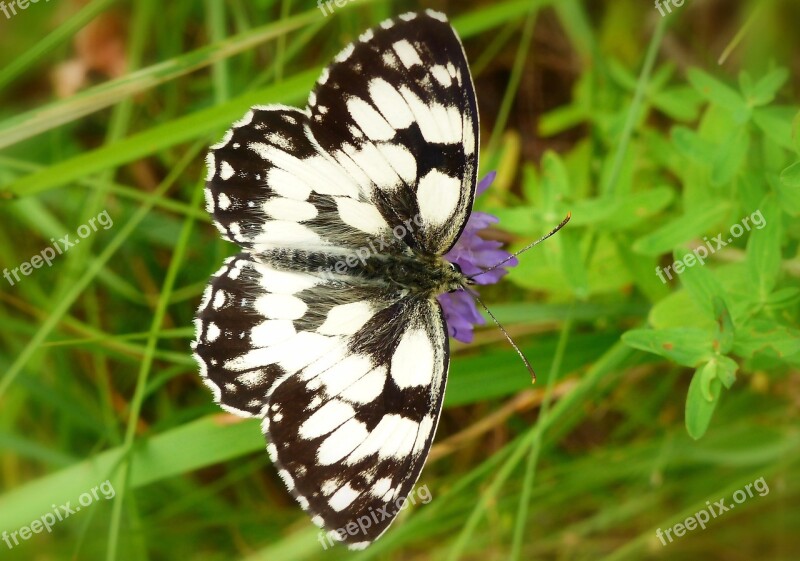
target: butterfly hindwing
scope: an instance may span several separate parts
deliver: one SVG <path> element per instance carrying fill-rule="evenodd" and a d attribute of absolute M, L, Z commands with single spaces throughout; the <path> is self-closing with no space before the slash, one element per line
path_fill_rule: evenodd
<path fill-rule="evenodd" d="M 372 198 L 389 224 L 396 225 L 415 221 L 422 227 L 408 235 L 405 241 L 418 250 L 441 255 L 450 249 L 463 229 L 472 206 L 477 171 L 479 138 L 477 105 L 469 67 L 460 41 L 444 16 L 430 10 L 424 13 L 403 15 L 363 34 L 359 40 L 342 51 L 324 71 L 309 99 L 310 128 L 317 141 L 358 183 L 361 189 L 373 193 Z"/>
<path fill-rule="evenodd" d="M 352 548 L 364 547 L 384 532 L 392 522 L 419 476 L 430 447 L 441 409 L 448 364 L 447 336 L 439 304 L 433 300 L 407 297 L 378 312 L 358 331 L 302 370 L 278 383 L 270 397 L 269 411 L 263 422 L 269 453 L 290 490 L 315 523 L 329 532 L 332 539 L 343 540 Z"/>
<path fill-rule="evenodd" d="M 337 275 L 323 275 L 313 271 L 290 270 L 291 258 L 282 253 L 280 259 L 270 262 L 267 255 L 241 254 L 228 259 L 207 286 L 195 320 L 197 335 L 193 347 L 204 381 L 214 392 L 216 401 L 227 410 L 240 416 L 260 416 L 275 382 L 297 372 L 317 357 L 327 352 L 345 335 L 351 334 L 374 314 L 398 299 L 383 285 L 364 285 L 357 278 Z"/>

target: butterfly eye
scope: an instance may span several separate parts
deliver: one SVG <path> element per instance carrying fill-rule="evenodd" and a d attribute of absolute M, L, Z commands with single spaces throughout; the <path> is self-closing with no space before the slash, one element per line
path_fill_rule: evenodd
<path fill-rule="evenodd" d="M 458 264 L 454 263 L 449 263 L 452 269 L 457 272 L 457 273 L 462 274 L 462 270 L 460 266 Z"/>

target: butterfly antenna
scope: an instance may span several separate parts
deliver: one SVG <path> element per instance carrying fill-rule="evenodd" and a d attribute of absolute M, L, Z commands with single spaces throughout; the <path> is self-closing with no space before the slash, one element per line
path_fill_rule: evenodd
<path fill-rule="evenodd" d="M 501 331 L 512 346 L 516 351 L 524 363 L 532 378 L 532 383 L 536 383 L 536 374 L 529 362 L 517 344 L 515 343 L 506 330 L 500 323 L 489 309 L 480 298 L 478 295 L 471 291 L 470 291 L 472 295 L 480 304 Z"/>
<path fill-rule="evenodd" d="M 489 268 L 467 278 L 471 280 L 478 276 L 496 269 L 500 267 L 509 261 L 542 242 L 552 236 L 567 224 L 571 217 L 571 212 L 568 213 L 564 220 L 551 231 L 537 240 L 531 243 L 509 256 L 504 260 Z"/>

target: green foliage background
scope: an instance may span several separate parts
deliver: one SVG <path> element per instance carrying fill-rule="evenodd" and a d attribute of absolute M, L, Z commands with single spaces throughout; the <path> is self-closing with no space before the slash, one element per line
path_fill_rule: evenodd
<path fill-rule="evenodd" d="M 9 19 L 0 14 L 0 254 L 3 268 L 13 269 L 106 209 L 114 223 L 14 285 L 2 280 L 0 350 L 0 531 L 12 532 L 110 478 L 117 494 L 11 549 L 0 542 L 2 559 L 327 559 L 796 559 L 800 552 L 800 433 L 797 421 L 800 404 L 800 135 L 798 131 L 798 14 L 796 2 L 688 0 L 665 18 L 651 2 L 557 0 L 429 2 L 351 1 L 325 18 L 313 3 L 285 0 L 223 1 L 68 0 L 32 4 Z M 202 206 L 203 152 L 251 105 L 277 102 L 301 106 L 321 68 L 345 43 L 384 18 L 429 6 L 446 12 L 463 38 L 476 80 L 482 118 L 482 172 L 498 169 L 498 181 L 476 205 L 501 218 L 491 235 L 518 249 L 572 214 L 568 227 L 530 252 L 502 283 L 481 294 L 531 360 L 539 376 L 534 388 L 517 356 L 494 327 L 480 329 L 474 345 L 455 344 L 442 423 L 421 483 L 429 487 L 434 501 L 405 510 L 388 533 L 367 551 L 322 550 L 314 528 L 286 492 L 267 459 L 258 424 L 221 414 L 200 382 L 188 347 L 194 310 L 209 276 L 235 248 L 220 240 Z M 55 66 L 76 56 L 78 35 L 97 15 L 118 22 L 128 69 L 118 78 L 94 74 L 79 93 L 56 98 L 49 77 Z M 763 477 L 770 489 L 664 546 L 655 534 Z M 731 242 L 665 283 L 655 273 L 720 235 Z M 732 237 L 731 227 L 759 213 L 764 223 Z"/>

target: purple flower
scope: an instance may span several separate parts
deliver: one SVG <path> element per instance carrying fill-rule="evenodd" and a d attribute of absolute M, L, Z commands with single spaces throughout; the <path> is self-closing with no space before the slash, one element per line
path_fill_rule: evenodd
<path fill-rule="evenodd" d="M 496 265 L 511 255 L 501 248 L 502 242 L 483 239 L 477 234 L 500 220 L 487 213 L 473 211 L 470 215 L 464 230 L 454 246 L 444 257 L 447 261 L 457 264 L 465 275 L 473 276 Z M 474 300 L 466 289 L 451 293 L 444 293 L 437 297 L 442 306 L 449 336 L 466 343 L 472 342 L 474 336 L 473 325 L 483 325 L 485 321 L 478 311 Z M 507 273 L 505 268 L 517 265 L 517 258 L 512 258 L 502 267 L 475 277 L 475 283 L 483 285 L 494 284 Z M 491 172 L 478 183 L 476 190 L 476 197 L 484 193 L 495 179 L 496 172 Z"/>

